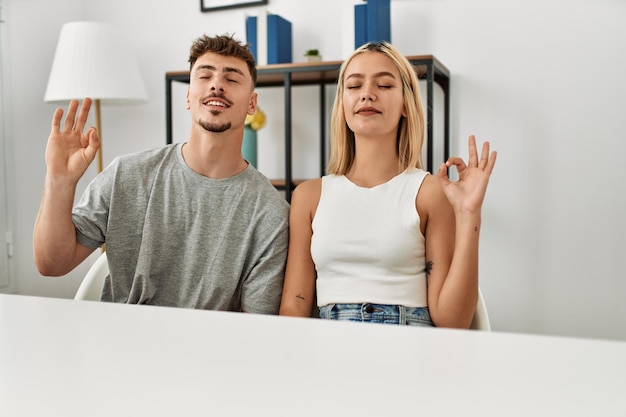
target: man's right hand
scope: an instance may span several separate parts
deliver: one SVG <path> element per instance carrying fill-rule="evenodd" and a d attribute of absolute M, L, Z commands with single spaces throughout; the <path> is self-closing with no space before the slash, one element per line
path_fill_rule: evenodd
<path fill-rule="evenodd" d="M 59 178 L 64 177 L 73 182 L 77 182 L 87 169 L 90 163 L 94 160 L 100 145 L 98 134 L 94 127 L 89 127 L 85 133 L 84 131 L 92 101 L 88 98 L 85 98 L 79 112 L 77 113 L 79 104 L 78 100 L 71 100 L 67 110 L 64 127 L 62 126 L 63 108 L 57 108 L 53 115 L 51 130 L 46 149 L 45 157 L 48 175 Z"/>

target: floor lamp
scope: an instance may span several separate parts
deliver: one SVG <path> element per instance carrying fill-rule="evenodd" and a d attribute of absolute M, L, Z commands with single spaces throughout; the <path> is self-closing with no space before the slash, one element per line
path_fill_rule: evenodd
<path fill-rule="evenodd" d="M 81 100 L 86 97 L 92 98 L 95 106 L 96 126 L 101 143 L 97 156 L 98 160 L 98 173 L 102 172 L 102 147 L 101 104 L 133 104 L 147 101 L 147 95 L 137 62 L 128 43 L 121 31 L 110 25 L 99 22 L 84 21 L 67 23 L 61 29 L 44 99 L 45 102 L 65 103 L 73 99 Z"/>
<path fill-rule="evenodd" d="M 91 98 L 95 105 L 96 127 L 100 140 L 100 147 L 97 154 L 97 164 L 98 174 L 103 170 L 102 153 L 103 145 L 101 119 L 101 104 L 133 104 L 147 101 L 147 95 L 138 65 L 129 45 L 120 30 L 102 22 L 67 22 L 61 29 L 44 99 L 45 102 L 65 103 L 73 99 L 81 100 L 86 97 Z M 106 251 L 103 245 L 102 252 Z"/>

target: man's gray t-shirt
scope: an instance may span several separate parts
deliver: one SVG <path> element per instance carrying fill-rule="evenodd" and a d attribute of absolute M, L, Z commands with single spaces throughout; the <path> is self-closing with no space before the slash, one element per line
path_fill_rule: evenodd
<path fill-rule="evenodd" d="M 184 162 L 181 143 L 118 158 L 91 182 L 72 212 L 79 244 L 95 248 L 106 243 L 110 272 L 103 289 L 102 301 L 274 314 L 279 310 L 288 242 L 288 204 L 270 182 L 252 166 L 235 176 L 223 179 L 210 179 L 195 172 Z"/>

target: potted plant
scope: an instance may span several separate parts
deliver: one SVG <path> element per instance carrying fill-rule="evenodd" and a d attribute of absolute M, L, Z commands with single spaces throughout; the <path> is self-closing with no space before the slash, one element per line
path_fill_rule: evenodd
<path fill-rule="evenodd" d="M 252 115 L 247 115 L 245 121 L 244 134 L 242 144 L 242 154 L 245 159 L 256 168 L 258 168 L 257 163 L 257 158 L 258 154 L 257 149 L 257 131 L 265 126 L 266 122 L 266 115 L 257 105 L 256 112 Z"/>
<path fill-rule="evenodd" d="M 304 55 L 307 61 L 310 62 L 317 62 L 322 60 L 322 58 L 320 54 L 318 49 L 310 49 L 306 51 Z"/>

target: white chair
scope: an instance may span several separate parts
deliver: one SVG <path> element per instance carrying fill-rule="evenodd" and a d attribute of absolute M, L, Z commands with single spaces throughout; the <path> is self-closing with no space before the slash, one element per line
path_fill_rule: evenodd
<path fill-rule="evenodd" d="M 109 275 L 109 269 L 106 252 L 103 252 L 89 270 L 78 289 L 74 299 L 77 300 L 89 300 L 100 301 L 105 278 Z M 476 310 L 471 324 L 470 329 L 486 331 L 491 331 L 490 322 L 485 302 L 482 293 L 479 288 L 478 300 Z M 314 317 L 318 317 L 316 314 Z"/>
<path fill-rule="evenodd" d="M 89 270 L 78 289 L 74 298 L 76 300 L 86 300 L 101 301 L 101 294 L 105 279 L 109 274 L 109 269 L 106 252 L 103 252 Z"/>
<path fill-rule="evenodd" d="M 477 307 L 471 324 L 470 329 L 487 331 L 491 331 L 490 322 L 486 306 L 482 293 L 479 288 Z"/>

